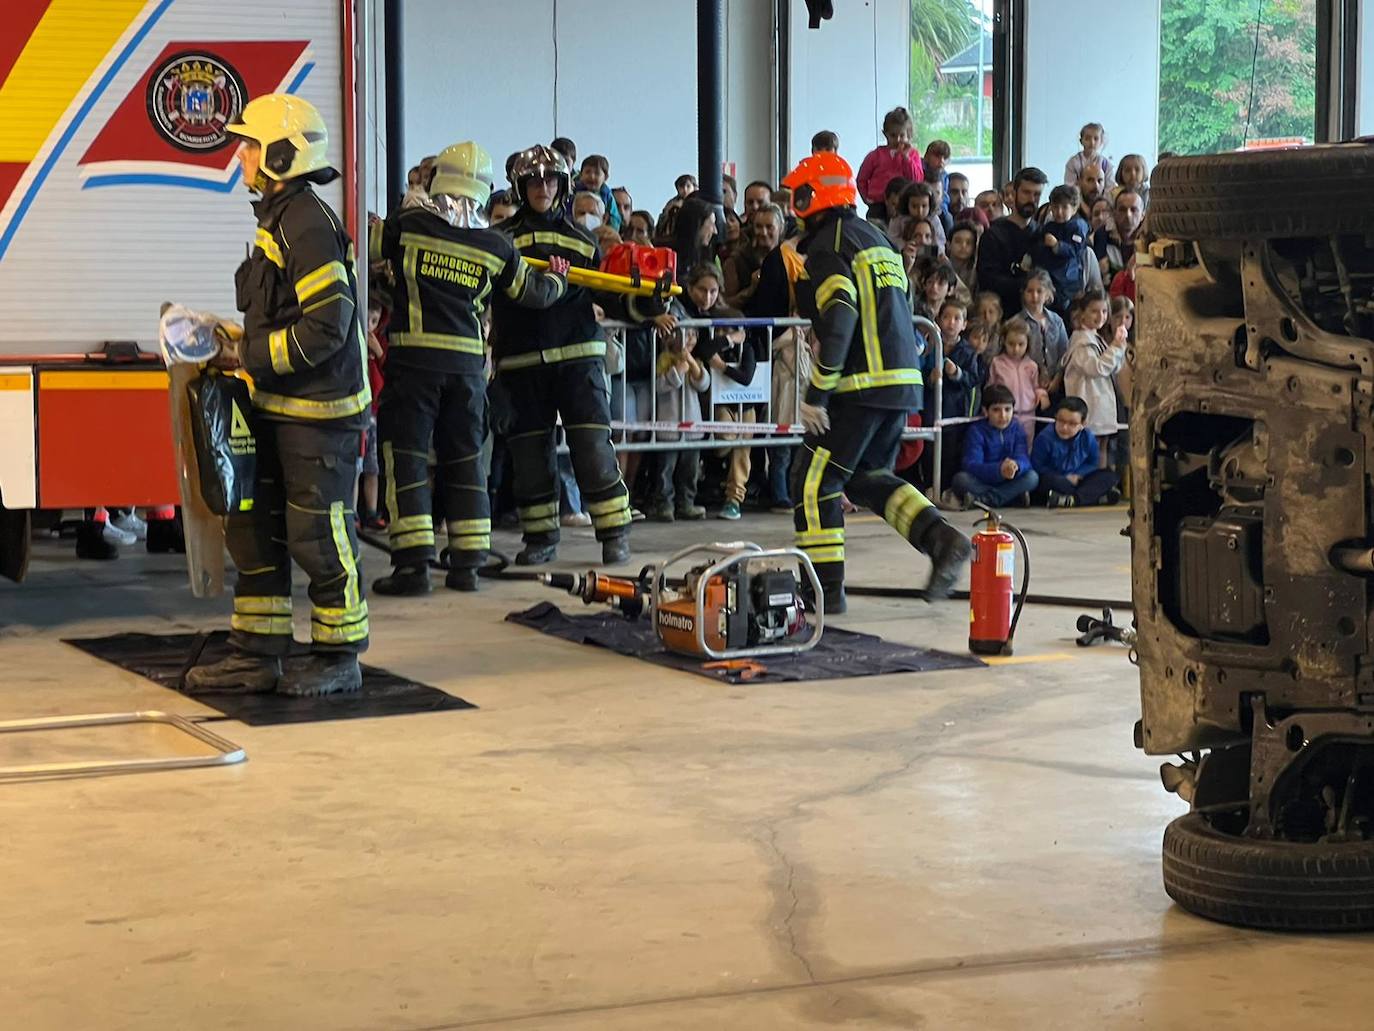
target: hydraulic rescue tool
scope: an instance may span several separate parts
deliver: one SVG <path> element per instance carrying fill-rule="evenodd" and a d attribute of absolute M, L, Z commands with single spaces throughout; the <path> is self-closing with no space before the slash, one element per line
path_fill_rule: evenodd
<path fill-rule="evenodd" d="M 595 290 L 645 297 L 652 296 L 659 299 L 682 294 L 682 287 L 676 283 L 676 255 L 670 248 L 655 248 L 631 244 L 619 244 L 602 260 L 600 269 L 570 268 L 566 277 L 571 284 Z M 526 258 L 527 264 L 545 271 L 549 264 L 542 259 Z"/>
<path fill-rule="evenodd" d="M 812 598 L 822 598 L 821 586 L 810 559 L 797 548 L 765 549 L 750 541 L 693 545 L 674 554 L 661 564 L 646 566 L 636 578 L 612 577 L 592 570 L 584 574 L 546 573 L 539 577 L 545 584 L 582 598 L 586 604 L 607 603 L 633 620 L 647 609 L 655 632 L 669 652 L 715 660 L 801 653 L 817 646 L 824 630 L 823 605 L 806 606 L 803 601 L 803 585 Z"/>

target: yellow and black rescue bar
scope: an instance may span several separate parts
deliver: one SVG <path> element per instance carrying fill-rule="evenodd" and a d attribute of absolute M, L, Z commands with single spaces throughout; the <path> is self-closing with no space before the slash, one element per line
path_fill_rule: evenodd
<path fill-rule="evenodd" d="M 635 270 L 631 275 L 626 276 L 573 266 L 567 273 L 567 279 L 571 284 L 595 290 L 635 296 L 650 297 L 678 296 L 683 293 L 682 287 L 674 282 L 667 273 L 657 279 L 646 279 Z M 542 270 L 548 270 L 548 262 L 542 259 L 525 258 L 529 265 Z"/>

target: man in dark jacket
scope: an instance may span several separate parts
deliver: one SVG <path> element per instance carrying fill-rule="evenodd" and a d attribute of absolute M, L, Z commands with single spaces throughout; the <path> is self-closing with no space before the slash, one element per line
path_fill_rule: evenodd
<path fill-rule="evenodd" d="M 620 473 L 610 433 L 611 415 L 605 369 L 606 340 L 595 316 L 592 294 L 585 288 L 572 286 L 556 304 L 543 312 L 521 307 L 507 297 L 498 296 L 494 312 L 494 352 L 498 392 L 511 420 L 508 438 L 514 466 L 514 490 L 526 544 L 515 560 L 519 565 L 540 565 L 556 558 L 559 528 L 555 427 L 560 415 L 574 470 L 607 565 L 624 563 L 630 556 L 628 533 L 631 518 L 628 493 Z M 520 153 L 512 162 L 510 177 L 521 210 L 500 226 L 523 256 L 541 259 L 564 258 L 575 267 L 596 269 L 600 258 L 592 236 L 563 217 L 564 202 L 571 190 L 571 172 L 561 154 L 540 145 Z"/>
<path fill-rule="evenodd" d="M 238 306 L 244 315 L 244 335 L 236 350 L 223 353 L 216 363 L 228 367 L 240 364 L 252 376 L 256 470 L 252 509 L 227 516 L 225 539 L 238 571 L 230 638 L 234 653 L 223 661 L 189 670 L 185 683 L 190 693 L 279 691 L 290 695 L 316 695 L 360 689 L 361 679 L 357 656 L 368 644 L 368 611 L 359 574 L 353 503 L 360 443 L 371 399 L 366 373 L 366 344 L 357 310 L 353 245 L 336 215 L 316 195 L 311 185 L 329 183 L 339 175 L 328 163 L 326 126 L 314 107 L 294 95 L 270 94 L 251 101 L 227 130 L 243 141 L 239 154 L 246 186 L 262 198 L 253 205 L 258 219 L 254 250 L 236 274 Z M 308 656 L 287 659 L 292 643 L 291 560 L 310 576 L 311 650 Z"/>
<path fill-rule="evenodd" d="M 505 235 L 488 227 L 485 209 L 493 181 L 490 155 L 475 143 L 463 141 L 439 154 L 428 196 L 418 206 L 400 209 L 386 222 L 380 250 L 396 273 L 386 384 L 380 401 L 379 428 L 387 474 L 387 500 L 393 573 L 373 584 L 377 594 L 414 595 L 430 591 L 428 566 L 435 542 L 428 460 L 431 443 L 437 459 L 448 540 L 447 587 L 464 592 L 478 589 L 478 571 L 490 546 L 490 503 L 481 451 L 487 428 L 485 346 L 482 316 L 487 299 L 496 290 L 514 304 L 545 309 L 565 294 L 567 261 L 553 256 L 549 273 L 534 271 Z"/>
<path fill-rule="evenodd" d="M 851 167 L 836 154 L 822 153 L 805 159 L 783 182 L 793 190 L 792 209 L 805 223 L 800 248 L 805 254 L 805 268 L 797 284 L 798 306 L 811 319 L 817 343 L 812 374 L 800 412 L 807 434 L 791 473 L 796 545 L 810 556 L 823 588 L 825 613 L 844 612 L 845 531 L 841 503 L 842 494 L 872 509 L 932 561 L 927 599 L 946 598 L 971 548 L 968 541 L 917 489 L 891 472 L 909 412 L 920 409 L 923 384 L 903 262 L 884 234 L 856 214 L 858 194 Z"/>
<path fill-rule="evenodd" d="M 993 222 L 984 233 L 978 247 L 977 278 L 980 289 L 995 291 L 1000 296 L 1004 313 L 1014 313 L 1023 307 L 1021 295 L 1029 267 L 1025 259 L 1039 237 L 1034 219 L 1047 178 L 1044 172 L 1034 166 L 1021 169 L 1013 182 L 1016 206 L 1012 213 Z"/>

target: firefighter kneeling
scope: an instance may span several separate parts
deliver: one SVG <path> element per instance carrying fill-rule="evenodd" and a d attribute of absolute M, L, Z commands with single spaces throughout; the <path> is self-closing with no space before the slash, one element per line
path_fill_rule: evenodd
<path fill-rule="evenodd" d="M 448 538 L 448 588 L 464 591 L 477 590 L 479 569 L 490 546 L 490 505 L 481 451 L 487 428 L 483 309 L 494 288 L 514 304 L 544 309 L 564 296 L 568 263 L 553 257 L 549 273 L 532 270 L 507 236 L 489 228 L 484 208 L 492 189 L 492 168 L 489 153 L 470 141 L 450 146 L 438 156 L 429 195 L 415 207 L 402 208 L 388 220 L 380 240 L 381 254 L 397 272 L 386 381 L 379 401 L 379 430 L 386 475 L 393 573 L 373 584 L 377 594 L 418 595 L 430 591 L 428 564 L 435 542 L 428 462 L 431 441 L 436 455 Z"/>
<path fill-rule="evenodd" d="M 792 210 L 805 224 L 799 250 L 805 254 L 805 269 L 796 287 L 801 314 L 811 319 L 818 344 L 801 414 L 806 431 L 802 461 L 794 462 L 792 472 L 796 544 L 810 556 L 823 587 L 826 613 L 845 611 L 843 494 L 875 511 L 933 563 L 926 595 L 929 600 L 947 597 L 970 551 L 969 541 L 915 488 L 891 472 L 909 411 L 920 409 L 923 386 L 902 259 L 883 234 L 856 214 L 857 191 L 850 165 L 837 155 L 822 153 L 803 160 L 782 182 L 792 191 Z"/>
<path fill-rule="evenodd" d="M 254 250 L 236 274 L 238 308 L 244 313 L 244 336 L 237 349 L 216 360 L 223 365 L 241 364 L 252 376 L 257 465 L 253 510 L 228 516 L 225 540 L 238 571 L 230 638 L 234 654 L 218 663 L 192 669 L 185 679 L 191 693 L 279 691 L 290 695 L 316 695 L 360 689 L 358 655 L 368 643 L 368 610 L 358 572 L 353 500 L 360 440 L 371 398 L 365 374 L 366 344 L 357 314 L 353 246 L 335 214 L 317 197 L 311 185 L 332 182 L 339 174 L 327 164 L 327 130 L 316 108 L 294 96 L 273 94 L 254 99 L 226 129 L 242 140 L 239 155 L 246 186 L 262 198 L 253 205 L 258 218 Z M 312 610 L 311 654 L 288 659 L 292 643 L 291 560 L 308 573 Z"/>

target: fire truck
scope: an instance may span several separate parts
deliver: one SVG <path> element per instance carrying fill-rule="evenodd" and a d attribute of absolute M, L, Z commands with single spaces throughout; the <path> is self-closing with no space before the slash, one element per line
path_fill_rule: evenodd
<path fill-rule="evenodd" d="M 321 191 L 358 239 L 358 170 L 355 144 L 362 103 L 353 72 L 360 0 L 235 0 L 10 0 L 0 49 L 0 344 L 0 575 L 23 579 L 35 510 L 174 505 L 179 500 L 169 414 L 168 378 L 157 347 L 158 313 L 164 301 L 234 317 L 233 273 L 253 239 L 255 222 L 225 125 L 251 97 L 272 92 L 296 93 L 316 105 L 331 128 L 331 157 L 344 178 Z"/>

